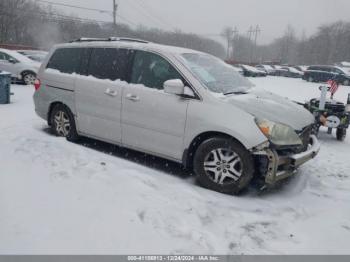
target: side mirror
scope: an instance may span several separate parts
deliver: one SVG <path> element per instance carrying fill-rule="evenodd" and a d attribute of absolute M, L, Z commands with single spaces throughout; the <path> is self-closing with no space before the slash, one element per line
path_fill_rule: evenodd
<path fill-rule="evenodd" d="M 16 64 L 17 62 L 18 61 L 12 58 L 9 58 L 8 61 L 9 62 L 13 64 Z"/>
<path fill-rule="evenodd" d="M 185 86 L 181 79 L 171 79 L 173 80 L 169 80 L 165 82 L 164 82 L 163 86 L 164 88 L 164 92 L 169 94 L 180 95 L 184 95 L 184 92 Z"/>

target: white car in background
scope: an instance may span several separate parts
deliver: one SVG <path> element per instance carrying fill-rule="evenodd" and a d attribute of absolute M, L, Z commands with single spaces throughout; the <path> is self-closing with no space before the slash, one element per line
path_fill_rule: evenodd
<path fill-rule="evenodd" d="M 244 76 L 244 72 L 243 69 L 238 66 L 232 65 L 233 69 L 241 75 Z"/>
<path fill-rule="evenodd" d="M 26 85 L 30 85 L 34 84 L 38 70 L 41 64 L 32 60 L 25 56 L 15 51 L 4 49 L 0 49 L 0 71 L 6 71 L 11 73 L 13 79 L 23 81 Z"/>
<path fill-rule="evenodd" d="M 275 74 L 275 70 L 272 66 L 268 65 L 265 65 L 261 64 L 263 65 L 258 65 L 255 67 L 259 70 L 261 70 L 265 72 L 269 75 L 273 75 Z"/>
<path fill-rule="evenodd" d="M 244 75 L 244 76 L 249 77 L 266 77 L 267 75 L 268 74 L 264 71 L 260 70 L 255 67 L 248 65 L 240 65 L 243 71 Z"/>
<path fill-rule="evenodd" d="M 49 52 L 38 50 L 15 50 L 19 53 L 27 57 L 32 60 L 40 63 L 43 62 L 46 57 L 46 56 L 48 53 Z"/>

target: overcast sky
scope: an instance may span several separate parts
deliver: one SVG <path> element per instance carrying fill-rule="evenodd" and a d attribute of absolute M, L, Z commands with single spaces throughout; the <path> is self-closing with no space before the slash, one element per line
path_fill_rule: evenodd
<path fill-rule="evenodd" d="M 275 38 L 280 36 L 285 30 L 288 24 L 291 24 L 300 36 L 304 30 L 308 36 L 316 31 L 318 26 L 324 23 L 336 21 L 340 19 L 349 20 L 350 6 L 350 0 L 117 0 L 119 7 L 118 11 L 121 16 L 126 18 L 135 24 L 141 24 L 151 27 L 156 27 L 168 30 L 176 28 L 186 32 L 191 32 L 208 36 L 220 40 L 219 34 L 225 26 L 236 26 L 241 34 L 246 34 L 250 26 L 254 26 L 258 24 L 262 30 L 258 40 L 260 44 L 270 42 Z M 91 8 L 105 9 L 112 10 L 112 6 L 113 0 L 50 0 L 51 2 L 62 3 L 73 5 L 79 5 Z M 112 17 L 108 14 L 61 7 L 67 13 L 74 13 L 84 18 L 96 19 L 106 21 L 111 21 Z M 118 18 L 118 22 L 124 22 L 122 18 Z"/>

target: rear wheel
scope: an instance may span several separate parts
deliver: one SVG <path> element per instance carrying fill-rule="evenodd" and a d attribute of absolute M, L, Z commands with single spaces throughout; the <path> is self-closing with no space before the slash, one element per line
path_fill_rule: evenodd
<path fill-rule="evenodd" d="M 54 134 L 58 136 L 65 137 L 70 141 L 76 141 L 79 139 L 79 135 L 77 134 L 76 127 L 73 114 L 71 112 L 67 107 L 61 104 L 57 104 L 53 109 L 51 113 L 51 118 L 50 120 L 51 124 L 51 128 Z"/>
<path fill-rule="evenodd" d="M 348 80 L 344 80 L 343 85 L 345 86 L 349 86 L 350 85 L 350 81 Z"/>
<path fill-rule="evenodd" d="M 253 176 L 254 170 L 253 158 L 249 152 L 240 144 L 232 139 L 216 137 L 205 141 L 200 145 L 195 154 L 194 161 L 194 170 L 197 176 L 197 179 L 200 185 L 209 189 L 223 193 L 230 194 L 237 194 L 243 189 L 247 187 Z"/>
<path fill-rule="evenodd" d="M 27 73 L 23 73 L 23 80 L 26 85 L 34 85 L 35 79 L 36 81 L 36 76 L 35 74 L 30 72 L 25 72 Z"/>
<path fill-rule="evenodd" d="M 344 141 L 346 137 L 346 129 L 344 128 L 338 128 L 336 134 L 337 140 L 340 141 Z"/>

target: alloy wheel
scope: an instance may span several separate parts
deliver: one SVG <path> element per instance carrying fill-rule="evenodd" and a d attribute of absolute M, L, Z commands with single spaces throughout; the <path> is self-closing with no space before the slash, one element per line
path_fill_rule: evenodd
<path fill-rule="evenodd" d="M 204 169 L 208 177 L 216 183 L 221 185 L 230 184 L 236 182 L 242 176 L 243 170 L 241 158 L 235 152 L 230 149 L 222 148 L 221 148 L 210 151 L 205 158 L 204 165 Z"/>
<path fill-rule="evenodd" d="M 31 74 L 26 74 L 23 79 L 26 85 L 34 85 L 36 79 L 35 75 Z"/>
<path fill-rule="evenodd" d="M 63 111 L 59 111 L 54 115 L 55 127 L 56 131 L 59 136 L 67 137 L 70 131 L 71 127 L 70 121 L 68 115 Z"/>

